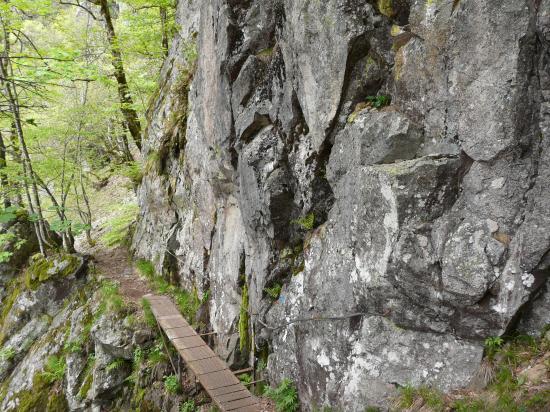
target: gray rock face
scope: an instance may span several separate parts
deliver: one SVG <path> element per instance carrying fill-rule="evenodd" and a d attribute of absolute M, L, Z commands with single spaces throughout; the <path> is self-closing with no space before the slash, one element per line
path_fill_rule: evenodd
<path fill-rule="evenodd" d="M 467 385 L 479 365 L 485 338 L 505 333 L 517 325 L 531 332 L 549 322 L 547 278 L 550 272 L 550 57 L 550 2 L 470 0 L 392 1 L 393 14 L 365 0 L 295 1 L 245 1 L 209 0 L 201 2 L 180 2 L 179 17 L 184 29 L 174 44 L 164 70 L 161 94 L 153 108 L 145 153 L 161 153 L 161 167 L 149 171 L 140 189 L 141 216 L 133 243 L 137 254 L 153 261 L 159 270 L 200 293 L 210 288 L 210 317 L 220 353 L 236 364 L 247 357 L 238 351 L 237 327 L 243 283 L 248 285 L 249 305 L 257 346 L 269 345 L 268 375 L 274 383 L 288 376 L 296 381 L 304 405 L 362 411 L 368 405 L 385 406 L 398 384 L 430 384 L 447 391 Z M 181 106 L 181 78 L 194 70 L 187 105 Z M 391 106 L 377 108 L 371 96 L 391 96 Z M 193 63 L 186 49 L 196 39 L 199 59 Z M 275 301 L 265 290 L 283 289 Z"/>

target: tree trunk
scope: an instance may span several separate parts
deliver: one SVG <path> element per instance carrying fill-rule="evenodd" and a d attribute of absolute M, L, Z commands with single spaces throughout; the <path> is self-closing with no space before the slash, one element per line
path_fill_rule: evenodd
<path fill-rule="evenodd" d="M 11 202 L 9 192 L 9 187 L 8 178 L 5 169 L 7 164 L 6 159 L 6 148 L 1 130 L 0 133 L 0 183 L 2 187 L 3 195 L 3 204 L 5 209 L 11 206 Z"/>
<path fill-rule="evenodd" d="M 167 12 L 166 7 L 161 6 L 159 9 L 160 13 L 161 27 L 161 32 L 162 36 L 161 45 L 163 49 L 164 53 L 164 56 L 167 57 L 168 56 L 169 42 L 168 36 L 167 19 Z"/>
<path fill-rule="evenodd" d="M 114 68 L 114 75 L 118 85 L 118 92 L 120 103 L 121 111 L 123 115 L 128 129 L 136 145 L 140 151 L 142 146 L 141 137 L 141 125 L 137 113 L 133 107 L 133 100 L 128 85 L 122 58 L 122 54 L 119 46 L 107 0 L 94 0 L 93 3 L 99 5 L 101 13 L 105 22 L 105 26 L 112 56 L 112 64 Z"/>
<path fill-rule="evenodd" d="M 15 127 L 13 123 L 12 124 L 10 138 L 11 156 L 13 161 L 18 165 L 22 165 L 21 154 L 19 148 L 17 135 L 15 131 Z M 15 199 L 18 206 L 23 207 L 24 205 L 23 198 L 21 192 L 21 183 L 18 181 L 12 181 L 11 184 L 14 188 L 15 192 Z"/>

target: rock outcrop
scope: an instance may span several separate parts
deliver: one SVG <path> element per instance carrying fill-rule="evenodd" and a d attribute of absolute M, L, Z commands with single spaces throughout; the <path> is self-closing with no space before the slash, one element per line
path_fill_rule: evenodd
<path fill-rule="evenodd" d="M 548 282 L 550 264 L 550 1 L 546 0 L 329 0 L 325 1 L 207 0 L 179 3 L 178 18 L 181 29 L 163 69 L 160 94 L 149 114 L 151 123 L 145 143 L 146 171 L 139 193 L 141 215 L 133 243 L 137 254 L 153 261 L 159 271 L 178 280 L 184 287 L 211 291 L 210 318 L 221 354 L 238 362 L 246 358 L 235 338 L 245 283 L 249 294 L 250 326 L 257 348 L 269 348 L 268 376 L 275 382 L 285 377 L 294 378 L 305 406 L 329 405 L 349 410 L 362 410 L 368 405 L 385 405 L 397 386 L 429 384 L 447 391 L 467 385 L 481 363 L 484 339 L 518 327 L 534 332 L 550 321 Z"/>

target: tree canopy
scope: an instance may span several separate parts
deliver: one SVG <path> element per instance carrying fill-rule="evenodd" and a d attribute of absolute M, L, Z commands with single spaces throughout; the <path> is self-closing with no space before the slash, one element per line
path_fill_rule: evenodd
<path fill-rule="evenodd" d="M 88 193 L 108 174 L 117 171 L 131 172 L 134 178 L 139 174 L 135 161 L 139 160 L 146 108 L 157 87 L 159 72 L 175 29 L 175 0 L 0 0 L 0 177 L 2 208 L 0 221 L 9 221 L 18 209 L 26 209 L 38 236 L 43 253 L 60 239 L 67 250 L 72 251 L 76 232 L 89 231 L 92 219 Z"/>

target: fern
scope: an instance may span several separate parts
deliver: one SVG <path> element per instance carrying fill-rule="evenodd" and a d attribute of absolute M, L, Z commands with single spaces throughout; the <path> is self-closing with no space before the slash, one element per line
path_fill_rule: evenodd
<path fill-rule="evenodd" d="M 118 358 L 116 359 L 107 365 L 106 370 L 107 372 L 111 372 L 112 371 L 117 370 L 123 367 L 125 363 L 125 360 L 121 358 Z"/>
<path fill-rule="evenodd" d="M 65 374 L 66 366 L 66 362 L 64 357 L 50 356 L 47 360 L 44 371 L 39 376 L 46 382 L 50 384 L 56 382 L 63 380 Z"/>
<path fill-rule="evenodd" d="M 294 412 L 298 411 L 299 407 L 299 401 L 297 391 L 292 381 L 288 379 L 283 379 L 280 384 L 277 388 L 266 388 L 264 395 L 269 398 L 273 400 L 275 404 L 277 412 Z"/>
<path fill-rule="evenodd" d="M 0 350 L 0 362 L 8 361 L 12 359 L 13 359 L 16 353 L 14 349 L 10 347 L 5 347 Z"/>
<path fill-rule="evenodd" d="M 273 286 L 264 288 L 265 293 L 273 299 L 273 300 L 277 300 L 279 297 L 282 289 L 282 285 L 280 284 L 276 284 Z"/>
<path fill-rule="evenodd" d="M 490 337 L 485 340 L 485 346 L 486 354 L 490 361 L 491 361 L 502 346 L 504 342 L 502 338 L 500 337 Z"/>

